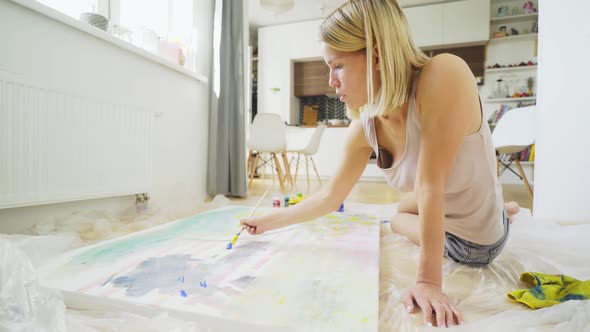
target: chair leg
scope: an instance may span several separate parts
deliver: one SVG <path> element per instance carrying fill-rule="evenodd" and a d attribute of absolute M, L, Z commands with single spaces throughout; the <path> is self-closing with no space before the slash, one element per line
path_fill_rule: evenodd
<path fill-rule="evenodd" d="M 321 185 L 321 179 L 318 171 L 317 170 L 315 163 L 313 159 L 313 156 L 311 156 L 309 157 L 312 163 L 313 168 L 318 179 L 319 184 Z"/>
<path fill-rule="evenodd" d="M 295 157 L 294 155 L 291 155 L 291 157 L 288 164 L 290 169 L 291 169 L 291 167 Z"/>
<path fill-rule="evenodd" d="M 257 154 L 255 158 L 254 164 L 251 166 L 250 173 L 250 178 L 248 186 L 249 187 L 251 186 L 254 176 L 254 174 L 257 168 L 259 159 L 259 154 Z"/>
<path fill-rule="evenodd" d="M 287 175 L 283 175 L 282 172 L 279 160 L 275 153 L 272 154 L 274 160 L 277 171 L 277 176 L 279 180 L 281 190 L 284 191 L 284 180 L 286 176 Z"/>
<path fill-rule="evenodd" d="M 248 150 L 247 165 L 247 174 L 250 174 L 251 163 L 252 155 L 252 150 L 250 149 Z"/>
<path fill-rule="evenodd" d="M 291 186 L 290 190 L 292 191 L 294 189 L 295 183 L 295 178 L 291 175 L 292 165 L 295 158 L 295 155 L 292 154 L 289 160 L 288 165 L 290 172 Z"/>
<path fill-rule="evenodd" d="M 306 166 L 306 171 L 307 185 L 307 189 L 306 191 L 309 195 L 310 189 L 309 172 L 308 157 L 307 155 L 303 155 L 305 156 Z"/>
<path fill-rule="evenodd" d="M 266 168 L 267 166 L 267 162 L 266 160 L 261 158 L 264 162 L 262 166 L 262 169 L 260 173 L 260 179 L 263 180 L 264 180 Z M 259 153 L 258 151 L 257 155 L 261 155 L 260 151 Z"/>
<path fill-rule="evenodd" d="M 295 185 L 297 180 L 299 165 L 300 158 L 301 154 L 299 153 L 297 153 L 296 169 L 295 172 L 294 180 L 293 184 L 293 188 L 295 188 Z"/>
<path fill-rule="evenodd" d="M 274 160 L 274 153 L 270 153 L 269 162 L 270 162 L 271 172 L 272 187 L 274 188 L 275 184 L 275 182 L 274 173 L 276 168 Z"/>
<path fill-rule="evenodd" d="M 500 176 L 507 170 L 509 171 L 519 178 L 519 180 L 522 180 L 522 176 L 516 171 L 511 167 L 510 167 L 514 161 L 518 156 L 514 155 L 511 155 L 509 161 L 507 162 L 502 161 L 502 159 L 498 159 L 499 161 L 499 165 L 503 166 L 503 168 L 498 172 L 498 176 Z"/>
<path fill-rule="evenodd" d="M 519 158 L 515 158 L 514 160 L 521 175 L 527 189 L 532 199 L 533 197 L 533 192 L 528 181 L 526 176 L 522 168 L 519 160 L 517 159 Z"/>
<path fill-rule="evenodd" d="M 284 150 L 281 154 L 283 162 L 283 164 L 285 168 L 285 174 L 286 178 L 288 181 L 288 183 L 292 185 L 292 179 L 290 171 L 290 165 L 285 151 Z"/>

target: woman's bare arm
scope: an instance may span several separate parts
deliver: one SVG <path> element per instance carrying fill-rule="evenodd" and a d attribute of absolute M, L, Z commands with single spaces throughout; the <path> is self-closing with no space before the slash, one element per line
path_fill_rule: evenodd
<path fill-rule="evenodd" d="M 293 207 L 277 210 L 263 216 L 248 218 L 243 218 L 241 222 L 251 234 L 260 234 L 269 230 L 317 218 L 337 209 L 341 203 L 346 197 L 362 174 L 370 157 L 372 149 L 368 144 L 364 135 L 362 124 L 357 119 L 351 123 L 348 129 L 346 140 L 344 144 L 344 154 L 337 171 L 326 186 Z"/>

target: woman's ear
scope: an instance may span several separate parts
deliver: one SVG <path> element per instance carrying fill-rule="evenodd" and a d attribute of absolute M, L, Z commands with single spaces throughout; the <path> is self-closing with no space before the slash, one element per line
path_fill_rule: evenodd
<path fill-rule="evenodd" d="M 373 50 L 373 56 L 375 68 L 376 70 L 380 70 L 379 57 L 379 53 L 376 45 L 375 47 L 374 45 Z"/>

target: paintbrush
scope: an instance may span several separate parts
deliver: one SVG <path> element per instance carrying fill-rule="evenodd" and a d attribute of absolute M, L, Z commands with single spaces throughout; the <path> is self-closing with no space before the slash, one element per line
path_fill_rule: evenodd
<path fill-rule="evenodd" d="M 233 245 L 235 245 L 236 242 L 239 237 L 245 228 L 245 226 L 242 226 L 239 232 L 235 234 L 229 244 L 228 242 L 227 248 L 228 250 L 232 249 Z M 254 213 L 265 197 L 267 195 L 268 191 L 267 189 L 265 192 L 251 211 L 248 217 L 251 217 Z"/>

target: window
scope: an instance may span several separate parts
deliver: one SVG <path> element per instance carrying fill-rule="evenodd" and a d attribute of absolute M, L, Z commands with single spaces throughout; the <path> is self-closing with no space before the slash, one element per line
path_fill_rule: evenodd
<path fill-rule="evenodd" d="M 137 46 L 177 63 L 184 64 L 187 60 L 187 55 L 192 56 L 192 51 L 196 46 L 196 32 L 194 28 L 194 0 L 110 0 L 111 8 L 118 13 L 118 20 L 113 16 L 118 29 L 132 32 L 129 41 Z"/>
<path fill-rule="evenodd" d="M 79 20 L 81 12 L 92 12 L 100 14 L 109 19 L 109 32 L 115 36 L 174 63 L 182 65 L 190 70 L 196 71 L 196 63 L 197 33 L 194 20 L 196 2 L 201 0 L 152 0 L 148 1 L 142 0 L 38 0 L 38 2 Z"/>
<path fill-rule="evenodd" d="M 169 10 L 168 0 L 153 0 L 149 1 L 137 0 L 119 0 L 119 20 L 118 25 L 122 26 L 129 29 L 134 30 L 144 29 L 153 31 L 157 36 L 166 38 L 168 32 Z"/>
<path fill-rule="evenodd" d="M 102 14 L 102 11 L 107 8 L 104 5 L 106 2 L 102 0 L 39 0 L 37 1 L 45 5 L 61 12 L 76 19 L 79 19 L 80 14 L 86 12 L 92 12 Z"/>
<path fill-rule="evenodd" d="M 220 62 L 221 32 L 221 28 L 223 8 L 223 0 L 217 0 L 213 3 L 215 3 L 214 19 L 213 42 L 214 55 L 213 58 L 213 76 L 214 92 L 217 97 L 221 96 L 220 95 Z"/>

